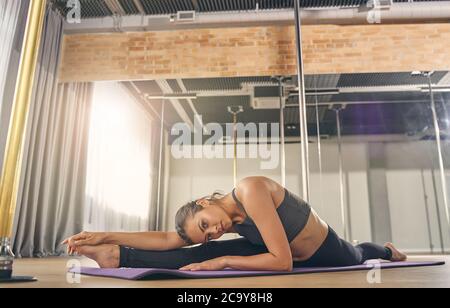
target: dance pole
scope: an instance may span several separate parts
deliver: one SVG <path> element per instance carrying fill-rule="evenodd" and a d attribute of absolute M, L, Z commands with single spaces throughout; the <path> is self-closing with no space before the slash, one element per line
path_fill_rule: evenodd
<path fill-rule="evenodd" d="M 283 187 L 286 187 L 286 149 L 285 145 L 286 141 L 285 134 L 285 119 L 284 114 L 285 108 L 284 87 L 284 83 L 292 80 L 292 77 L 274 76 L 270 79 L 278 84 L 279 95 L 280 109 L 280 136 L 281 140 L 280 141 L 281 145 L 280 150 L 281 148 L 281 183 Z"/>
<path fill-rule="evenodd" d="M 237 128 L 237 118 L 238 114 L 242 113 L 244 110 L 242 106 L 236 106 L 232 107 L 228 107 L 228 111 L 233 117 L 233 144 L 234 148 L 233 165 L 233 175 L 234 187 L 238 186 L 237 185 L 237 175 L 238 171 L 237 154 L 237 139 L 238 135 Z"/>
<path fill-rule="evenodd" d="M 318 158 L 320 185 L 320 191 L 324 192 L 323 191 L 323 170 L 322 153 L 321 132 L 320 125 L 319 106 L 319 102 L 317 92 L 317 75 L 315 75 L 314 78 L 314 87 L 316 92 L 315 99 L 316 121 L 317 138 L 318 140 L 317 146 L 318 152 Z M 323 193 L 320 194 L 320 195 L 320 203 L 323 209 L 324 203 Z"/>
<path fill-rule="evenodd" d="M 427 81 L 429 90 L 431 107 L 435 132 L 436 136 L 436 140 L 437 148 L 441 181 L 441 185 L 445 210 L 446 217 L 448 229 L 450 230 L 450 212 L 448 198 L 447 182 L 446 178 L 444 161 L 443 157 L 441 137 L 441 133 L 439 125 L 439 120 L 436 108 L 436 104 L 434 95 L 432 77 L 435 71 L 414 71 L 411 76 L 418 77 L 425 77 Z"/>
<path fill-rule="evenodd" d="M 159 231 L 163 231 L 161 230 L 160 219 L 160 212 L 162 208 L 162 186 L 163 188 L 162 182 L 163 160 L 164 160 L 163 156 L 165 151 L 164 150 L 164 127 L 165 113 L 165 109 L 166 101 L 162 99 L 161 103 L 161 107 L 160 138 L 159 158 L 158 175 L 158 192 L 157 199 L 156 222 L 156 230 Z"/>
<path fill-rule="evenodd" d="M 295 0 L 295 5 L 294 9 L 295 13 L 296 31 L 297 61 L 299 91 L 299 93 L 300 135 L 301 133 L 301 160 L 302 182 L 302 186 L 303 198 L 306 202 L 310 202 L 310 177 L 309 154 L 309 147 L 307 117 L 307 110 L 305 89 L 304 68 L 302 46 L 301 17 L 301 13 L 300 0 Z"/>
<path fill-rule="evenodd" d="M 427 77 L 429 89 L 432 114 L 433 116 L 433 120 L 436 136 L 438 154 L 440 171 L 442 189 L 443 191 L 443 197 L 446 217 L 449 230 L 450 230 L 450 212 L 449 212 L 447 183 L 444 163 L 442 149 L 441 134 L 436 107 L 431 76 L 432 76 L 433 72 L 425 73 L 423 74 Z"/>
<path fill-rule="evenodd" d="M 12 229 L 17 200 L 21 168 L 23 145 L 25 138 L 25 131 L 27 120 L 27 116 L 31 99 L 38 56 L 46 9 L 46 0 L 31 0 L 29 8 L 20 61 L 10 122 L 9 127 L 3 167 L 0 182 L 0 279 L 10 279 L 12 275 L 14 257 L 10 247 L 11 243 Z"/>
<path fill-rule="evenodd" d="M 349 240 L 351 236 L 350 221 L 350 217 L 348 217 L 348 207 L 346 212 L 345 199 L 344 177 L 343 168 L 343 160 L 342 143 L 341 124 L 340 117 L 341 107 L 335 108 L 336 115 L 338 147 L 338 154 L 339 174 L 340 200 L 341 214 L 341 218 L 343 229 L 344 239 Z"/>

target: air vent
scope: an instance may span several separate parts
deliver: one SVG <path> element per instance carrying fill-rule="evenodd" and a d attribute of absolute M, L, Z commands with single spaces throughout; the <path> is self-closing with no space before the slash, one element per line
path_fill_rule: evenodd
<path fill-rule="evenodd" d="M 268 97 L 266 98 L 254 98 L 252 101 L 252 107 L 255 109 L 280 109 L 280 102 L 279 98 L 272 97 Z"/>
<path fill-rule="evenodd" d="M 367 5 L 376 9 L 389 9 L 393 4 L 393 0 L 369 0 Z"/>
<path fill-rule="evenodd" d="M 264 86 L 256 86 L 253 88 L 252 95 L 251 104 L 252 108 L 257 109 L 280 109 L 279 89 L 278 87 Z"/>
<path fill-rule="evenodd" d="M 194 22 L 196 18 L 196 12 L 194 11 L 179 11 L 177 14 L 177 22 L 184 22 L 182 23 L 189 22 Z"/>

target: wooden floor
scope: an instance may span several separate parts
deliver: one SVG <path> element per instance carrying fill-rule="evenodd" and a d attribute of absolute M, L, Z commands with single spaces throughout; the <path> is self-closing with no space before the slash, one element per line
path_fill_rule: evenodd
<path fill-rule="evenodd" d="M 68 259 L 60 258 L 15 260 L 15 275 L 30 275 L 39 278 L 38 282 L 22 284 L 0 284 L 0 288 L 11 288 L 15 287 L 34 288 L 44 287 L 55 288 L 82 288 L 99 287 L 114 288 L 118 287 L 129 288 L 143 287 L 148 288 L 223 288 L 272 288 L 277 287 L 300 288 L 335 287 L 353 288 L 396 287 L 450 287 L 450 256 L 424 256 L 420 257 L 412 257 L 411 261 L 443 260 L 447 262 L 446 266 L 418 268 L 383 270 L 381 276 L 382 284 L 368 284 L 367 279 L 367 272 L 353 272 L 284 276 L 219 279 L 197 280 L 178 280 L 144 281 L 140 282 L 82 276 L 80 284 L 67 284 L 66 267 Z M 92 261 L 82 259 L 81 262 L 83 266 L 93 266 Z"/>

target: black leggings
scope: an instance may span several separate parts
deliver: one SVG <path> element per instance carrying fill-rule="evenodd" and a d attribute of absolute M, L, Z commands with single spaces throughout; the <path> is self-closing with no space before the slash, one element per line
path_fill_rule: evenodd
<path fill-rule="evenodd" d="M 177 269 L 193 263 L 198 263 L 224 256 L 250 256 L 267 253 L 268 251 L 266 247 L 252 244 L 247 240 L 241 237 L 241 239 L 222 241 L 213 241 L 200 246 L 167 251 L 146 251 L 133 249 L 125 247 L 120 247 L 120 267 L 129 268 L 154 268 Z M 362 264 L 368 260 L 377 259 L 392 260 L 392 251 L 388 248 L 383 247 L 372 243 L 366 243 L 355 247 L 349 243 L 339 238 L 333 229 L 329 228 L 329 233 L 325 241 L 316 253 L 308 260 L 304 262 L 294 262 L 294 267 L 336 267 L 358 265 Z"/>

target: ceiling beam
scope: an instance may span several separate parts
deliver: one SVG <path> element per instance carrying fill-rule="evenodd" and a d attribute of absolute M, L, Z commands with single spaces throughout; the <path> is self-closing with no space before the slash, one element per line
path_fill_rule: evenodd
<path fill-rule="evenodd" d="M 449 72 L 439 81 L 438 85 L 441 86 L 450 86 L 450 72 Z"/>
<path fill-rule="evenodd" d="M 161 16 L 152 15 L 138 16 L 127 16 L 123 18 L 122 25 L 124 31 L 157 31 L 186 29 L 236 27 L 294 24 L 294 13 L 292 9 L 276 9 L 272 10 L 247 11 L 243 12 L 221 12 L 207 13 L 201 12 L 197 13 L 195 21 L 187 23 L 174 23 L 171 15 Z M 437 22 L 448 22 L 450 14 L 450 1 L 431 1 L 427 2 L 408 2 L 394 3 L 389 10 L 380 10 L 380 17 L 383 24 L 402 23 L 428 23 L 432 21 Z M 325 8 L 321 9 L 304 9 L 301 13 L 302 22 L 306 25 L 328 24 L 341 25 L 370 24 L 367 11 L 356 8 Z M 66 33 L 102 33 L 115 31 L 114 23 L 111 17 L 91 19 L 84 19 L 82 24 L 66 24 Z M 109 6 L 117 6 L 118 0 L 105 0 Z"/>
<path fill-rule="evenodd" d="M 188 93 L 188 91 L 182 79 L 176 79 L 177 83 L 181 89 L 183 94 L 186 93 Z M 194 115 L 198 115 L 198 113 L 193 103 L 193 100 L 189 98 L 187 100 L 192 111 L 193 111 Z"/>
<path fill-rule="evenodd" d="M 308 89 L 305 96 L 312 96 L 310 97 L 327 95 L 350 94 L 379 93 L 414 92 L 424 92 L 424 85 L 415 85 L 409 86 L 385 86 L 363 87 L 345 87 L 333 89 L 327 89 L 324 93 L 324 89 Z M 248 96 L 252 96 L 252 90 L 246 90 L 200 90 L 197 92 L 188 92 L 183 90 L 183 95 L 184 97 L 193 99 L 203 97 L 225 97 Z M 448 91 L 449 87 L 434 86 L 433 89 L 438 92 Z M 291 95 L 295 96 L 295 91 L 292 91 Z"/>
<path fill-rule="evenodd" d="M 171 103 L 183 122 L 187 124 L 192 131 L 195 129 L 194 125 L 186 111 L 178 99 L 168 99 Z M 168 80 L 156 80 L 156 82 L 164 94 L 174 94 L 174 92 L 167 81 Z"/>
<path fill-rule="evenodd" d="M 395 100 L 385 101 L 387 100 L 381 101 L 356 101 L 352 102 L 346 101 L 324 102 L 314 103 L 309 103 L 308 102 L 307 107 L 315 107 L 316 105 L 324 107 L 326 106 L 343 105 L 347 106 L 352 105 L 372 105 L 395 104 L 429 104 L 430 102 L 428 98 L 425 99 L 421 100 Z M 284 107 L 289 108 L 298 108 L 298 104 L 288 104 Z"/>
<path fill-rule="evenodd" d="M 192 0 L 192 3 L 194 7 L 195 11 L 199 12 L 200 10 L 199 3 L 198 5 L 198 0 Z"/>
<path fill-rule="evenodd" d="M 133 2 L 135 6 L 138 10 L 141 15 L 145 15 L 146 13 L 144 8 L 140 0 L 133 0 Z"/>
<path fill-rule="evenodd" d="M 126 12 L 118 0 L 105 0 L 105 3 L 109 10 L 115 15 L 123 16 L 126 15 Z"/>
<path fill-rule="evenodd" d="M 143 107 L 148 114 L 151 119 L 153 120 L 156 118 L 160 118 L 159 114 L 156 111 L 151 104 L 149 104 L 145 97 L 139 90 L 135 85 L 133 82 L 119 82 L 119 85 L 123 87 L 137 102 L 137 103 Z"/>
<path fill-rule="evenodd" d="M 198 112 L 195 106 L 194 107 L 193 99 L 189 98 L 187 100 L 190 107 L 193 112 L 195 117 L 197 117 L 197 120 L 199 124 L 200 122 L 203 128 L 203 132 L 206 134 L 210 134 L 210 133 L 204 124 L 203 121 L 199 121 L 201 120 L 201 116 Z M 176 80 L 180 88 L 182 89 L 182 93 L 188 93 L 188 91 L 182 79 L 178 79 Z"/>

